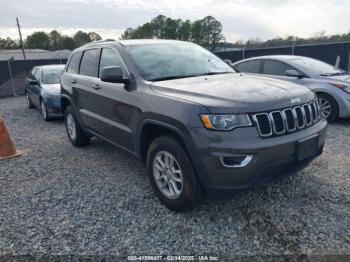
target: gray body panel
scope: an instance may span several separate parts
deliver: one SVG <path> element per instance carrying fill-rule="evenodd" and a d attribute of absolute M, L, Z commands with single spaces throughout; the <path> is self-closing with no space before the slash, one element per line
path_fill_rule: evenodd
<path fill-rule="evenodd" d="M 182 141 L 200 181 L 208 192 L 218 189 L 235 189 L 248 187 L 254 184 L 259 170 L 264 166 L 270 165 L 275 166 L 276 160 L 291 164 L 296 163 L 295 157 L 296 143 L 301 140 L 315 135 L 319 136 L 318 145 L 321 153 L 325 139 L 326 131 L 326 120 L 321 120 L 311 127 L 291 134 L 264 139 L 259 136 L 256 126 L 235 129 L 231 131 L 214 131 L 206 129 L 200 119 L 200 114 L 231 114 L 250 113 L 275 110 L 295 106 L 291 104 L 291 98 L 300 98 L 300 105 L 315 99 L 313 92 L 301 86 L 264 77 L 233 73 L 218 75 L 212 75 L 164 81 L 150 82 L 143 79 L 139 74 L 122 46 L 129 44 L 144 44 L 156 41 L 138 41 L 109 42 L 94 44 L 98 48 L 111 45 L 118 51 L 124 62 L 132 81 L 132 85 L 106 83 L 97 78 L 91 79 L 83 76 L 66 73 L 62 76 L 62 101 L 69 101 L 77 113 L 78 119 L 84 129 L 120 147 L 141 158 L 141 135 L 145 126 L 150 124 L 165 128 L 178 135 Z M 235 169 L 223 167 L 220 163 L 220 156 L 241 153 L 253 154 L 255 158 L 252 164 L 247 167 Z M 91 86 L 97 83 L 101 89 L 96 90 Z M 306 161 L 310 162 L 319 153 Z M 72 52 L 83 51 L 84 47 Z M 74 78 L 75 84 L 71 83 Z"/>

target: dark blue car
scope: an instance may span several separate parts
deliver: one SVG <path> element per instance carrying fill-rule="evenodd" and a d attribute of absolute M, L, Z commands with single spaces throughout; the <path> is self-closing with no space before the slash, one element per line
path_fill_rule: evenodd
<path fill-rule="evenodd" d="M 43 66 L 38 66 L 34 67 L 29 75 L 26 80 L 25 85 L 25 92 L 28 105 L 29 108 L 33 108 L 36 107 L 40 109 L 44 120 L 47 121 L 53 118 L 62 117 L 62 114 L 60 100 L 60 78 L 62 74 L 64 69 L 64 65 L 47 65 Z"/>

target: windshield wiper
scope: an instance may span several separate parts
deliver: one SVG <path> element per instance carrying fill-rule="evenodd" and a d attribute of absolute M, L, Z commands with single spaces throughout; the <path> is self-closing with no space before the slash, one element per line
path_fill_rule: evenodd
<path fill-rule="evenodd" d="M 192 77 L 197 76 L 195 75 L 186 75 L 182 76 L 178 75 L 173 75 L 175 76 L 171 76 L 161 77 L 157 78 L 149 79 L 149 81 L 162 81 L 169 80 L 178 79 Z"/>
<path fill-rule="evenodd" d="M 346 72 L 338 72 L 334 73 L 324 73 L 319 75 L 322 76 L 327 76 L 325 77 L 330 76 L 337 76 L 347 74 Z"/>
<path fill-rule="evenodd" d="M 224 71 L 220 72 L 210 72 L 197 75 L 198 76 L 213 75 L 224 74 L 235 73 L 233 72 Z"/>
<path fill-rule="evenodd" d="M 209 75 L 214 75 L 221 74 L 232 73 L 234 72 L 230 72 L 224 71 L 226 72 L 209 72 L 201 74 L 185 75 L 178 75 L 162 77 L 157 78 L 149 79 L 149 81 L 160 81 L 171 80 L 185 78 L 195 77 Z"/>

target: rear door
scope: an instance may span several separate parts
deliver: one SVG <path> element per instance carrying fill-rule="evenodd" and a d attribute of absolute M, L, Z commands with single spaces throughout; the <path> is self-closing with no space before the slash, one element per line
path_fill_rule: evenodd
<path fill-rule="evenodd" d="M 100 102 L 97 98 L 97 94 L 98 90 L 96 87 L 98 83 L 98 68 L 101 49 L 99 48 L 93 48 L 85 50 L 82 54 L 78 74 L 73 80 L 74 88 L 74 96 L 75 104 L 79 112 L 82 121 L 84 126 L 98 133 L 102 132 L 99 127 L 98 119 L 96 116 L 100 106 Z"/>

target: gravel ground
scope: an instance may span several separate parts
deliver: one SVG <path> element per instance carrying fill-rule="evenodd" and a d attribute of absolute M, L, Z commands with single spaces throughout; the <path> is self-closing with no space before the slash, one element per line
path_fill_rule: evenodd
<path fill-rule="evenodd" d="M 18 148 L 26 150 L 26 155 L 0 163 L 0 254 L 35 255 L 63 255 L 67 254 L 108 256 L 112 255 L 157 255 L 161 254 L 180 255 L 208 254 L 223 257 L 238 256 L 285 255 L 350 255 L 350 120 L 341 120 L 329 126 L 329 134 L 324 154 L 299 174 L 276 183 L 237 194 L 231 198 L 218 201 L 208 200 L 191 212 L 178 214 L 168 210 L 154 196 L 142 165 L 134 157 L 99 139 L 94 139 L 91 146 L 81 149 L 73 147 L 67 139 L 63 121 L 43 122 L 38 110 L 27 110 L 24 97 L 0 99 L 0 112 L 4 117 L 10 133 Z"/>

